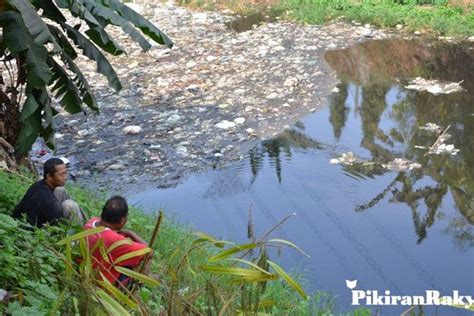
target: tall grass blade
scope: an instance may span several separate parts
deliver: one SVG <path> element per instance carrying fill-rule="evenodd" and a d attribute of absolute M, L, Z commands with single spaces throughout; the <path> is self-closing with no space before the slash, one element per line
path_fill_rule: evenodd
<path fill-rule="evenodd" d="M 202 265 L 201 268 L 204 271 L 213 273 L 218 274 L 232 275 L 240 277 L 242 280 L 249 281 L 259 280 L 260 281 L 274 279 L 274 275 L 269 275 L 258 270 L 250 269 L 239 268 L 219 266 Z"/>
<path fill-rule="evenodd" d="M 158 281 L 145 275 L 129 269 L 122 267 L 115 267 L 116 270 L 123 274 L 135 279 L 148 285 L 154 287 L 161 285 Z"/>
<path fill-rule="evenodd" d="M 258 244 L 256 243 L 248 243 L 250 244 L 245 244 L 236 246 L 226 250 L 216 255 L 209 258 L 209 262 L 213 262 L 225 259 L 236 253 L 240 252 L 240 251 L 252 249 L 256 248 Z"/>
<path fill-rule="evenodd" d="M 285 272 L 280 266 L 273 262 L 269 260 L 267 260 L 267 261 L 272 268 L 296 291 L 299 295 L 305 299 L 307 299 L 307 295 L 306 294 L 300 285 Z"/>
<path fill-rule="evenodd" d="M 275 242 L 284 244 L 290 246 L 294 248 L 307 257 L 310 258 L 310 256 L 305 252 L 293 243 L 289 241 L 281 239 L 271 239 L 267 241 L 270 242 Z"/>
<path fill-rule="evenodd" d="M 465 305 L 458 305 L 452 304 L 454 305 L 450 305 L 451 307 L 458 308 L 471 311 L 471 312 L 474 311 L 474 305 L 469 306 L 471 307 L 466 308 Z"/>
<path fill-rule="evenodd" d="M 127 295 L 108 281 L 102 273 L 101 274 L 103 281 L 98 280 L 97 282 L 100 286 L 108 291 L 117 301 L 125 303 L 128 307 L 133 308 L 137 308 L 138 304 L 134 301 Z"/>
<path fill-rule="evenodd" d="M 193 245 L 201 243 L 208 242 L 219 248 L 223 248 L 225 244 L 228 244 L 235 245 L 235 243 L 223 240 L 219 240 L 207 234 L 200 232 L 195 232 L 191 234 L 199 238 L 193 241 Z"/>
<path fill-rule="evenodd" d="M 103 290 L 99 289 L 96 292 L 99 301 L 102 305 L 111 315 L 124 316 L 131 316 L 131 314 L 113 298 Z"/>
<path fill-rule="evenodd" d="M 240 262 L 249 265 L 262 272 L 266 274 L 271 275 L 271 273 L 263 269 L 257 265 L 249 261 L 241 259 L 235 258 L 229 258 L 226 260 L 230 260 Z"/>
<path fill-rule="evenodd" d="M 131 239 L 127 238 L 126 239 L 120 240 L 116 242 L 113 243 L 107 250 L 108 253 L 112 252 L 115 249 L 123 245 L 130 245 L 134 242 Z"/>
<path fill-rule="evenodd" d="M 104 244 L 103 239 L 100 239 L 98 242 L 98 246 L 99 252 L 104 260 L 105 261 L 109 263 L 110 263 L 109 255 L 111 251 L 107 251 Z M 92 251 L 91 253 L 93 253 Z"/>
<path fill-rule="evenodd" d="M 128 253 L 123 255 L 116 259 L 113 263 L 116 264 L 135 257 L 144 255 L 150 252 L 151 250 L 151 248 L 147 247 L 145 248 Z"/>
<path fill-rule="evenodd" d="M 86 230 L 68 237 L 61 240 L 62 241 L 57 242 L 57 245 L 64 245 L 71 242 L 82 238 L 91 235 L 101 232 L 104 230 L 104 227 L 99 227 L 97 228 Z"/>
<path fill-rule="evenodd" d="M 65 261 L 66 267 L 66 277 L 67 279 L 71 279 L 73 271 L 73 267 L 72 252 L 70 243 L 67 243 L 65 252 L 66 254 L 66 263 Z"/>

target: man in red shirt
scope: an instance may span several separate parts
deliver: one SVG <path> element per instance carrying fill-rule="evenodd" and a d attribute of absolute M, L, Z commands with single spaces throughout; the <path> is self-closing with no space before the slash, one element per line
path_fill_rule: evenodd
<path fill-rule="evenodd" d="M 113 284 L 117 286 L 129 284 L 130 279 L 117 271 L 114 266 L 126 267 L 132 269 L 137 268 L 140 263 L 144 258 L 144 255 L 138 255 L 128 259 L 117 261 L 121 256 L 142 249 L 147 248 L 147 243 L 135 233 L 131 231 L 123 230 L 128 218 L 128 206 L 126 200 L 120 196 L 112 196 L 106 203 L 103 208 L 100 218 L 96 217 L 92 218 L 85 224 L 84 229 L 93 229 L 101 226 L 105 228 L 102 232 L 88 236 L 89 249 L 94 250 L 92 254 L 93 260 L 93 268 L 100 272 Z M 95 246 L 101 239 L 108 256 L 108 261 L 104 259 L 99 248 Z M 152 249 L 149 255 L 152 256 Z"/>

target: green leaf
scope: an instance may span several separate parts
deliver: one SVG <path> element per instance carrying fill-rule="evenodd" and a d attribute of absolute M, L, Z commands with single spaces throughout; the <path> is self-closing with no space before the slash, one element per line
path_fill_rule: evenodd
<path fill-rule="evenodd" d="M 159 285 L 160 283 L 156 280 L 145 275 L 129 269 L 122 267 L 118 266 L 114 268 L 121 273 L 146 284 L 150 286 L 155 287 Z"/>
<path fill-rule="evenodd" d="M 42 9 L 43 11 L 42 16 L 46 17 L 51 20 L 54 21 L 66 22 L 66 19 L 61 12 L 56 6 L 53 2 L 52 0 L 32 0 L 32 4 L 38 9 Z"/>
<path fill-rule="evenodd" d="M 96 245 L 99 250 L 100 255 L 101 255 L 105 262 L 106 262 L 110 263 L 110 259 L 109 256 L 110 252 L 107 252 L 106 247 L 105 247 L 103 239 L 100 239 L 97 243 Z"/>
<path fill-rule="evenodd" d="M 21 120 L 24 121 L 35 112 L 38 110 L 39 106 L 33 94 L 29 94 L 26 99 L 25 104 L 24 102 L 23 108 L 21 112 Z"/>
<path fill-rule="evenodd" d="M 80 18 L 86 22 L 90 29 L 86 33 L 89 37 L 94 43 L 105 51 L 113 55 L 119 55 L 125 52 L 123 48 L 111 38 L 104 28 L 105 26 L 101 24 L 98 20 L 82 3 L 82 1 L 72 1 L 68 7 L 71 12 L 73 16 Z M 64 28 L 66 24 L 61 24 Z"/>
<path fill-rule="evenodd" d="M 96 292 L 97 297 L 99 301 L 103 306 L 111 315 L 126 316 L 131 316 L 131 315 L 124 307 L 108 294 L 103 290 L 99 289 Z"/>
<path fill-rule="evenodd" d="M 227 258 L 232 255 L 239 252 L 244 250 L 253 249 L 257 247 L 257 243 L 248 243 L 250 244 L 238 245 L 236 246 L 226 250 L 210 258 L 209 259 L 210 262 L 213 262 L 221 260 Z"/>
<path fill-rule="evenodd" d="M 163 33 L 159 29 L 146 19 L 142 16 L 133 10 L 131 8 L 116 0 L 102 0 L 102 3 L 107 6 L 116 11 L 125 19 L 129 21 L 138 28 L 146 35 L 153 39 L 156 43 L 163 44 L 170 48 L 173 46 L 173 42 Z"/>
<path fill-rule="evenodd" d="M 235 258 L 228 258 L 227 260 L 235 261 L 243 263 L 249 265 L 258 270 L 268 275 L 271 275 L 271 273 L 263 269 L 257 265 L 249 261 L 241 259 Z"/>
<path fill-rule="evenodd" d="M 45 47 L 36 43 L 26 28 L 19 14 L 12 11 L 7 11 L 0 14 L 0 24 L 3 28 L 3 41 L 9 49 L 13 56 L 16 57 L 21 53 L 26 52 L 25 60 L 26 62 L 27 80 L 28 84 L 26 93 L 30 93 L 32 89 L 44 87 L 50 80 L 52 76 L 52 74 L 46 62 L 48 53 Z"/>
<path fill-rule="evenodd" d="M 298 247 L 293 243 L 289 241 L 281 239 L 270 239 L 272 240 L 268 240 L 268 242 L 273 242 L 282 243 L 286 245 L 288 245 L 294 248 L 309 258 L 311 257 L 305 252 Z"/>
<path fill-rule="evenodd" d="M 54 150 L 56 145 L 55 140 L 55 134 L 52 125 L 49 125 L 45 128 L 41 128 L 39 133 L 44 140 L 46 145 L 51 149 Z M 45 115 L 44 113 L 43 118 Z"/>
<path fill-rule="evenodd" d="M 474 304 L 472 305 L 468 308 L 465 307 L 465 305 L 458 305 L 452 304 L 454 305 L 448 305 L 455 308 L 465 309 L 464 310 L 474 311 Z"/>
<path fill-rule="evenodd" d="M 66 72 L 62 66 L 57 63 L 51 56 L 48 60 L 48 64 L 50 65 L 53 72 L 52 82 L 55 82 L 55 84 L 51 89 L 52 92 L 55 93 L 55 97 L 60 100 L 60 102 L 64 109 L 69 113 L 78 113 L 82 111 L 81 105 L 82 101 L 79 90 L 73 81 Z"/>
<path fill-rule="evenodd" d="M 72 277 L 73 269 L 72 252 L 71 245 L 70 243 L 66 243 L 66 249 L 65 253 L 66 257 L 66 278 L 69 279 Z"/>
<path fill-rule="evenodd" d="M 72 58 L 68 54 L 64 53 L 60 55 L 63 62 L 67 65 L 68 69 L 72 71 L 76 76 L 73 80 L 80 91 L 82 100 L 88 107 L 95 111 L 99 111 L 98 105 L 92 91 L 89 86 L 87 80 L 84 76 L 81 71 L 74 62 Z"/>
<path fill-rule="evenodd" d="M 101 273 L 100 273 L 103 280 L 104 281 L 98 280 L 97 282 L 100 286 L 107 290 L 116 300 L 127 305 L 130 308 L 135 308 L 139 305 L 134 301 L 123 292 L 119 289 L 110 283 L 106 277 Z"/>
<path fill-rule="evenodd" d="M 14 229 L 18 227 L 18 222 L 10 216 L 5 214 L 0 213 L 0 228 L 7 229 Z"/>
<path fill-rule="evenodd" d="M 134 257 L 142 256 L 150 252 L 152 248 L 146 247 L 145 248 L 128 253 L 121 256 L 116 259 L 113 263 L 114 265 L 119 264 L 119 263 Z"/>
<path fill-rule="evenodd" d="M 127 238 L 120 240 L 113 243 L 107 250 L 108 253 L 110 253 L 115 249 L 120 246 L 125 245 L 130 245 L 134 242 L 131 239 Z"/>
<path fill-rule="evenodd" d="M 191 234 L 199 238 L 193 241 L 193 245 L 196 244 L 207 242 L 214 244 L 214 246 L 218 247 L 219 248 L 223 248 L 225 243 L 226 244 L 235 245 L 235 243 L 223 240 L 218 240 L 211 236 L 207 234 L 200 232 L 194 232 Z"/>
<path fill-rule="evenodd" d="M 121 27 L 124 32 L 130 36 L 130 38 L 137 42 L 141 47 L 145 51 L 151 48 L 151 46 L 147 40 L 137 31 L 130 22 L 123 18 L 115 12 L 107 7 L 105 7 L 94 1 L 85 0 L 84 5 L 95 17 L 99 16 L 108 22 L 114 25 Z M 91 38 L 89 30 L 85 33 Z"/>
<path fill-rule="evenodd" d="M 62 48 L 64 53 L 71 57 L 73 59 L 77 58 L 77 54 L 75 50 L 71 44 L 70 43 L 67 37 L 60 29 L 55 26 L 48 24 L 48 27 L 50 31 L 56 39 L 59 44 Z"/>
<path fill-rule="evenodd" d="M 56 47 L 55 52 L 59 51 L 60 49 L 54 38 L 50 32 L 46 24 L 38 14 L 35 7 L 31 3 L 29 0 L 8 0 L 9 4 L 16 8 L 20 13 L 25 25 L 29 32 L 33 37 L 35 42 L 40 45 L 50 42 Z"/>
<path fill-rule="evenodd" d="M 98 233 L 102 232 L 104 229 L 104 227 L 97 227 L 99 228 L 89 229 L 85 230 L 81 232 L 68 237 L 63 239 L 55 244 L 59 245 L 64 245 L 76 240 L 92 235 Z"/>
<path fill-rule="evenodd" d="M 293 279 L 279 266 L 275 263 L 269 260 L 267 260 L 268 264 L 275 270 L 277 274 L 281 276 L 302 298 L 306 299 L 307 297 L 306 293 L 304 291 L 300 285 Z"/>
<path fill-rule="evenodd" d="M 274 275 L 269 275 L 258 270 L 252 269 L 236 268 L 232 267 L 218 266 L 202 265 L 200 268 L 204 271 L 213 273 L 217 274 L 232 275 L 240 277 L 242 280 L 249 281 L 257 280 L 261 281 L 265 280 L 274 279 Z"/>
<path fill-rule="evenodd" d="M 99 50 L 94 44 L 76 29 L 66 24 L 63 24 L 63 27 L 65 27 L 69 38 L 73 40 L 75 44 L 83 50 L 83 54 L 90 59 L 96 61 L 97 65 L 97 71 L 105 76 L 108 80 L 109 85 L 117 91 L 122 89 L 120 81 L 115 71 L 107 59 Z"/>
<path fill-rule="evenodd" d="M 42 127 L 41 124 L 41 109 L 37 108 L 36 110 L 22 121 L 22 127 L 18 136 L 17 142 L 15 145 L 15 149 L 18 153 L 23 154 L 27 154 L 31 148 L 32 144 L 34 143 L 37 138 Z M 27 98 L 31 97 L 29 94 Z"/>

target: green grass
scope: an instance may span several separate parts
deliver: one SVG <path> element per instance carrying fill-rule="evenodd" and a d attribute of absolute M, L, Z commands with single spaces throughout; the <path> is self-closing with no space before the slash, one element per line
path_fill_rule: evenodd
<path fill-rule="evenodd" d="M 405 30 L 411 31 L 422 30 L 433 32 L 440 35 L 455 36 L 474 36 L 474 9 L 448 5 L 446 1 L 421 1 L 407 0 L 403 1 L 383 0 L 366 0 L 362 1 L 348 0 L 280 0 L 278 7 L 286 11 L 289 17 L 303 23 L 314 24 L 320 24 L 340 18 L 347 21 L 356 21 L 362 23 L 368 23 L 381 27 L 394 27 L 398 24 L 403 25 Z"/>
<path fill-rule="evenodd" d="M 2 270 L 0 277 L 0 288 L 8 291 L 11 296 L 8 302 L 0 302 L 0 312 L 16 315 L 31 313 L 37 315 L 48 314 L 55 305 L 63 315 L 73 312 L 76 304 L 78 309 L 84 308 L 84 302 L 91 301 L 88 297 L 90 289 L 82 283 L 82 288 L 73 290 L 64 286 L 65 280 L 64 276 L 65 272 L 63 249 L 55 245 L 57 241 L 81 229 L 77 227 L 64 226 L 38 230 L 17 222 L 8 216 L 16 204 L 33 181 L 32 176 L 28 174 L 15 174 L 0 172 L 0 263 Z M 229 276 L 209 274 L 200 270 L 200 265 L 207 263 L 210 256 L 220 251 L 214 247 L 196 247 L 196 238 L 190 228 L 175 223 L 165 218 L 164 222 L 154 247 L 155 253 L 152 264 L 151 273 L 158 277 L 161 286 L 157 288 L 143 287 L 140 292 L 143 301 L 149 311 L 156 314 L 173 306 L 175 315 L 184 313 L 184 309 L 179 307 L 179 295 L 186 298 L 196 308 L 204 314 L 216 315 L 223 304 L 221 299 L 230 300 L 230 314 L 234 313 L 242 306 L 244 298 L 255 296 L 259 285 L 234 283 Z M 266 289 L 259 294 L 258 301 L 265 302 L 273 301 L 276 305 L 260 310 L 275 315 L 334 315 L 334 297 L 324 292 L 314 293 L 305 301 L 283 281 L 279 279 L 267 283 Z M 67 187 L 71 195 L 83 208 L 90 217 L 98 215 L 105 200 L 105 196 L 99 197 L 84 189 L 72 185 Z M 141 210 L 132 208 L 129 215 L 128 229 L 134 230 L 146 240 L 150 239 L 156 219 L 156 215 L 145 215 Z M 359 309 L 347 314 L 354 315 L 370 315 L 370 311 Z M 88 309 L 96 312 L 100 305 L 92 302 Z M 64 303 L 59 307 L 59 301 Z"/>

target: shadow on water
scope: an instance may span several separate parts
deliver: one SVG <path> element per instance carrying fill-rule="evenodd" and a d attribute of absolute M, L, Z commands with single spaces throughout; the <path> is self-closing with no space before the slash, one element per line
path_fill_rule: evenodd
<path fill-rule="evenodd" d="M 262 142 L 262 144 L 249 151 L 249 161 L 252 174 L 252 184 L 256 179 L 259 171 L 263 166 L 263 162 L 265 154 L 270 159 L 270 163 L 275 169 L 279 184 L 282 180 L 281 170 L 282 166 L 281 154 L 285 160 L 291 160 L 291 148 L 306 149 L 322 149 L 323 145 L 301 132 L 297 130 L 291 130 L 287 130 L 276 137 Z M 304 128 L 304 125 L 298 125 Z"/>

